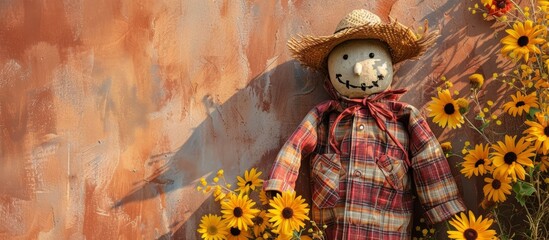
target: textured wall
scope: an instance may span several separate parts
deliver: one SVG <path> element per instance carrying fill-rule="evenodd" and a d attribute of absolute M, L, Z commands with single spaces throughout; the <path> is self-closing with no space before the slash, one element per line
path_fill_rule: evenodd
<path fill-rule="evenodd" d="M 281 145 L 310 108 L 327 97 L 318 81 L 322 76 L 305 70 L 289 57 L 284 43 L 296 33 L 330 35 L 342 16 L 356 8 L 368 8 L 386 20 L 389 15 L 416 29 L 427 19 L 430 27 L 439 29 L 443 33 L 437 44 L 421 61 L 409 61 L 397 67 L 395 85 L 411 89 L 404 98 L 422 110 L 433 95 L 441 75 L 446 75 L 460 88 L 467 89 L 466 76 L 477 70 L 491 74 L 496 64 L 490 24 L 467 12 L 469 1 L 421 0 L 340 1 L 299 0 L 291 1 L 139 0 L 18 0 L 0 0 L 0 179 L 0 239 L 110 239 L 196 238 L 196 227 L 201 215 L 216 208 L 212 199 L 194 190 L 197 180 L 224 168 L 227 176 L 236 176 L 254 165 L 266 172 Z M 459 183 L 466 191 L 475 190 L 474 184 L 458 177 Z M 477 208 L 474 194 L 466 199 L 471 208 Z M 483 62 L 488 62 L 489 69 L 478 69 Z M 446 138 L 439 128 L 432 125 L 434 131 Z M 462 143 L 455 141 L 454 146 L 459 148 Z"/>

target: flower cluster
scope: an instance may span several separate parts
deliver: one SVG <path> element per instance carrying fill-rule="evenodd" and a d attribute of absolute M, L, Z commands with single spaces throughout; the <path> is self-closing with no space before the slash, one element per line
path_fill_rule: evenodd
<path fill-rule="evenodd" d="M 547 30 L 549 26 L 549 0 L 533 0 L 522 3 L 511 0 L 481 0 L 469 9 L 473 14 L 481 12 L 486 20 L 495 20 L 501 27 L 496 29 L 505 29 L 499 45 L 502 56 L 512 68 L 501 73 L 495 73 L 485 81 L 485 76 L 477 72 L 469 77 L 471 91 L 465 96 L 459 97 L 460 93 L 450 91 L 453 84 L 444 78 L 442 86 L 438 90 L 438 96 L 434 97 L 428 106 L 429 114 L 433 122 L 444 128 L 458 129 L 464 126 L 469 127 L 479 134 L 481 141 L 473 143 L 466 141 L 460 154 L 446 152 L 447 156 L 456 156 L 462 159 L 460 163 L 460 171 L 466 178 L 483 177 L 484 183 L 482 190 L 485 199 L 480 204 L 495 221 L 488 219 L 483 220 L 481 215 L 477 220 L 472 212 L 468 216 L 463 213 L 449 223 L 456 229 L 448 231 L 448 237 L 454 239 L 483 239 L 495 236 L 496 232 L 488 228 L 493 222 L 498 228 L 498 235 L 504 239 L 518 236 L 530 239 L 542 239 L 549 238 L 549 229 L 546 225 L 549 220 L 549 98 L 549 36 Z M 497 99 L 486 99 L 482 89 L 489 81 L 491 88 L 502 89 L 508 92 Z M 529 225 L 515 223 L 526 221 Z M 512 208 L 512 213 L 504 212 Z"/>
<path fill-rule="evenodd" d="M 237 189 L 231 190 L 231 184 L 226 183 L 223 170 L 219 170 L 210 184 L 205 178 L 201 178 L 197 190 L 207 194 L 212 193 L 215 200 L 219 202 L 221 206 L 220 215 L 208 214 L 203 216 L 198 230 L 202 239 L 210 240 L 233 239 L 237 240 L 256 239 L 293 239 L 324 239 L 323 231 L 326 226 L 319 226 L 308 218 L 309 208 L 305 199 L 293 192 L 287 191 L 270 199 L 262 188 L 263 181 L 259 176 L 263 173 L 252 167 L 250 170 L 246 170 L 243 176 L 237 176 Z M 225 184 L 219 183 L 221 178 Z"/>
<path fill-rule="evenodd" d="M 436 230 L 433 225 L 427 222 L 425 218 L 419 218 L 418 222 L 414 221 L 414 225 L 412 235 L 412 240 L 433 240 L 437 239 L 436 236 Z"/>

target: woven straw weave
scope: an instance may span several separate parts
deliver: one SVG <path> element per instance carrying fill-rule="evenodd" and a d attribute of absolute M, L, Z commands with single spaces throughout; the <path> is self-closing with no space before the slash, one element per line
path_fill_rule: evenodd
<path fill-rule="evenodd" d="M 364 9 L 361 9 L 353 11 L 343 18 L 337 26 L 334 34 L 326 36 L 303 36 L 299 34 L 297 38 L 293 38 L 288 41 L 288 46 L 294 58 L 299 61 L 305 66 L 322 71 L 326 71 L 326 61 L 327 57 L 334 47 L 343 42 L 348 40 L 359 39 L 377 39 L 388 44 L 392 58 L 393 65 L 407 59 L 414 59 L 419 57 L 430 47 L 434 44 L 439 35 L 437 31 L 425 32 L 422 38 L 418 39 L 415 34 L 407 27 L 391 19 L 391 23 L 383 23 L 378 16 Z"/>
<path fill-rule="evenodd" d="M 381 19 L 376 15 L 368 11 L 355 10 L 350 13 L 341 20 L 339 24 L 338 24 L 334 33 L 336 33 L 344 29 L 362 26 L 363 25 L 369 23 L 381 23 Z"/>

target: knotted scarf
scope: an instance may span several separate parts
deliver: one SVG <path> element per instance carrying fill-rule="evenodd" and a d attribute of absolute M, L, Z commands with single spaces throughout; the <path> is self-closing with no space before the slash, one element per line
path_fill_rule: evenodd
<path fill-rule="evenodd" d="M 387 130 L 385 123 L 386 120 L 391 121 L 397 121 L 396 117 L 393 112 L 389 109 L 387 104 L 380 101 L 381 100 L 397 100 L 401 94 L 405 93 L 408 90 L 402 89 L 395 90 L 387 90 L 377 94 L 366 97 L 362 99 L 340 99 L 350 105 L 339 114 L 330 128 L 329 133 L 329 141 L 330 145 L 337 154 L 341 153 L 337 142 L 335 138 L 335 131 L 337 126 L 341 120 L 348 116 L 352 116 L 362 109 L 365 109 L 370 116 L 375 120 L 377 126 L 388 135 L 397 146 L 401 149 L 405 156 L 405 161 L 408 166 L 410 166 L 410 162 L 407 151 L 393 134 Z M 329 105 L 336 106 L 337 101 L 333 100 Z M 330 108 L 328 107 L 320 111 L 326 111 Z"/>

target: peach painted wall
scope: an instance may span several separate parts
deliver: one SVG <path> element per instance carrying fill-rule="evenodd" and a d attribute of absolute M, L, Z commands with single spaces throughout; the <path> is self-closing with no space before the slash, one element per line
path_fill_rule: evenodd
<path fill-rule="evenodd" d="M 228 176 L 235 176 L 254 166 L 267 171 L 278 150 L 308 110 L 316 103 L 327 98 L 319 80 L 323 77 L 305 70 L 290 58 L 285 44 L 289 37 L 299 33 L 328 35 L 332 32 L 342 16 L 356 8 L 368 8 L 386 20 L 389 15 L 416 29 L 427 19 L 430 27 L 441 30 L 442 36 L 435 47 L 420 61 L 408 61 L 398 67 L 395 85 L 411 89 L 403 99 L 423 110 L 439 83 L 438 79 L 444 74 L 460 88 L 467 90 L 467 76 L 477 70 L 491 75 L 497 66 L 494 43 L 499 40 L 490 33 L 493 24 L 467 12 L 469 1 L 429 0 L 328 1 L 320 0 L 270 1 L 162 0 L 151 1 L 139 0 L 8 0 L 0 2 L 0 165 L 0 239 L 196 239 L 197 223 L 202 215 L 217 208 L 211 198 L 194 190 L 198 178 L 212 175 L 222 167 Z M 475 183 L 458 176 L 457 180 L 464 191 L 476 193 Z M 477 195 L 468 193 L 467 204 L 476 209 Z M 451 137 L 432 123 L 432 128 L 443 140 Z M 460 149 L 465 137 L 457 137 L 453 147 Z M 488 84 L 489 95 L 500 94 Z M 462 136 L 475 137 L 471 132 Z"/>

